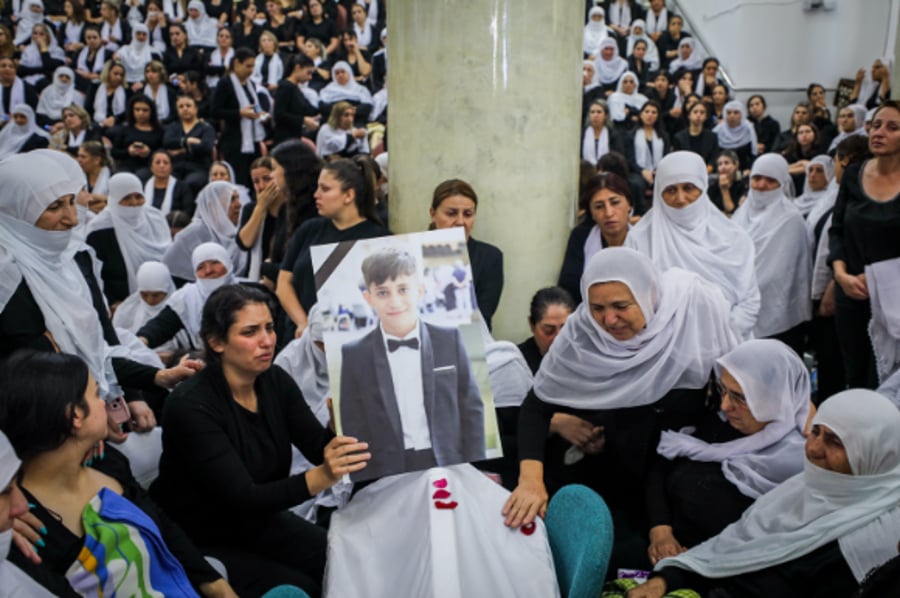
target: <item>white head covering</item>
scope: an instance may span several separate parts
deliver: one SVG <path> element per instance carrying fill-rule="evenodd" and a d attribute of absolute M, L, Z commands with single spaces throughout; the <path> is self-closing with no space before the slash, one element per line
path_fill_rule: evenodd
<path fill-rule="evenodd" d="M 821 404 L 812 425 L 825 425 L 843 441 L 853 474 L 849 475 L 823 469 L 806 460 L 803 471 L 761 497 L 735 522 L 713 538 L 675 557 L 665 559 L 656 564 L 656 569 L 672 566 L 690 570 L 708 578 L 722 578 L 760 570 L 799 558 L 837 539 L 844 557 L 858 582 L 872 568 L 897 555 L 897 540 L 900 535 L 900 461 L 900 413 L 890 401 L 873 391 L 854 389 L 836 394 Z"/>
<path fill-rule="evenodd" d="M 605 21 L 605 10 L 600 6 L 593 6 L 588 13 L 588 21 L 584 28 L 583 41 L 583 53 L 587 55 L 596 55 L 599 51 L 600 43 L 609 36 L 608 28 Z M 594 21 L 593 17 L 598 14 L 603 18 L 599 21 Z"/>
<path fill-rule="evenodd" d="M 876 60 L 886 66 L 890 77 L 893 69 L 893 56 L 884 56 L 873 60 L 873 64 L 866 68 L 864 76 L 861 82 L 857 100 L 858 103 L 865 105 L 878 88 L 880 86 L 880 82 L 874 80 L 872 70 L 872 66 Z"/>
<path fill-rule="evenodd" d="M 113 228 L 128 273 L 129 291 L 133 293 L 137 290 L 137 271 L 144 262 L 160 260 L 172 242 L 171 233 L 165 218 L 159 210 L 145 203 L 139 206 L 122 206 L 119 202 L 130 194 L 137 193 L 144 196 L 143 186 L 135 175 L 124 171 L 111 176 L 109 183 L 108 205 L 98 216 L 91 221 L 88 232 L 109 228 Z"/>
<path fill-rule="evenodd" d="M 19 18 L 16 24 L 16 34 L 13 41 L 14 46 L 18 46 L 26 43 L 30 40 L 34 24 L 43 23 L 45 18 L 43 0 L 23 0 L 21 12 L 17 15 Z M 34 6 L 40 7 L 40 12 L 36 13 L 30 9 Z"/>
<path fill-rule="evenodd" d="M 679 54 L 675 59 L 670 62 L 669 69 L 669 73 L 674 73 L 683 68 L 684 69 L 693 71 L 702 68 L 703 59 L 696 47 L 694 38 L 690 37 L 683 37 L 680 41 L 678 47 Z M 689 46 L 691 49 L 691 55 L 686 59 L 681 59 L 680 51 L 682 46 Z"/>
<path fill-rule="evenodd" d="M 0 131 L 0 160 L 12 155 L 17 154 L 31 137 L 36 134 L 45 138 L 49 138 L 49 135 L 36 124 L 34 110 L 26 104 L 18 104 L 11 111 L 11 117 L 9 123 Z M 16 114 L 26 115 L 27 121 L 25 125 L 17 125 L 12 118 Z"/>
<path fill-rule="evenodd" d="M 661 274 L 646 256 L 627 248 L 609 248 L 595 254 L 586 266 L 581 281 L 582 296 L 586 299 L 570 317 L 545 357 L 535 379 L 534 390 L 538 397 L 549 403 L 584 409 L 609 409 L 653 404 L 674 388 L 700 388 L 706 384 L 715 359 L 734 347 L 737 339 L 728 321 L 729 305 L 719 290 L 693 273 L 674 268 Z M 646 321 L 646 327 L 629 340 L 620 341 L 601 328 L 591 314 L 588 298 L 589 287 L 603 282 L 621 282 L 630 289 Z"/>
<path fill-rule="evenodd" d="M 724 443 L 708 443 L 682 432 L 663 431 L 657 452 L 669 459 L 683 457 L 702 462 L 721 462 L 724 476 L 746 496 L 756 499 L 787 479 L 801 472 L 803 467 L 805 441 L 802 432 L 809 414 L 810 386 L 809 374 L 804 363 L 795 352 L 780 341 L 767 339 L 748 340 L 716 361 L 717 376 L 726 368 L 740 385 L 751 413 L 757 421 L 769 423 L 761 431 Z"/>
<path fill-rule="evenodd" d="M 371 94 L 367 88 L 357 82 L 353 77 L 353 71 L 350 65 L 345 61 L 338 61 L 332 66 L 331 73 L 331 82 L 320 91 L 320 97 L 321 101 L 331 104 L 339 101 L 349 101 L 370 104 L 374 103 Z M 336 73 L 338 70 L 342 70 L 350 74 L 350 79 L 346 84 L 342 85 L 337 82 Z"/>
<path fill-rule="evenodd" d="M 227 249 L 229 266 L 236 271 L 241 271 L 246 261 L 246 252 L 235 243 L 237 228 L 228 217 L 229 207 L 236 188 L 231 183 L 224 181 L 215 181 L 206 185 L 197 196 L 195 217 L 188 227 L 179 232 L 170 248 L 166 252 L 163 261 L 169 268 L 173 276 L 188 280 L 195 280 L 195 272 L 193 268 L 189 271 L 187 267 L 190 262 L 190 257 L 197 246 L 208 241 L 214 242 Z"/>
<path fill-rule="evenodd" d="M 803 192 L 800 196 L 794 198 L 793 202 L 795 206 L 801 213 L 804 217 L 808 216 L 822 198 L 832 193 L 832 186 L 831 184 L 834 179 L 834 170 L 833 159 L 829 156 L 824 154 L 815 157 L 806 165 L 806 177 Z M 821 164 L 824 168 L 826 180 L 826 186 L 822 189 L 818 191 L 814 191 L 810 188 L 809 181 L 809 170 L 815 164 Z M 826 210 L 822 210 L 818 212 L 820 216 Z M 828 207 L 834 204 L 832 199 L 832 203 Z"/>
<path fill-rule="evenodd" d="M 774 179 L 781 184 L 776 190 L 762 192 L 750 189 L 747 200 L 735 212 L 732 221 L 746 231 L 753 240 L 755 250 L 756 276 L 762 301 L 754 331 L 756 337 L 766 337 L 783 332 L 811 318 L 811 305 L 809 294 L 811 280 L 812 264 L 805 222 L 801 214 L 786 196 L 784 191 L 791 183 L 787 162 L 781 154 L 769 153 L 758 158 L 753 164 L 750 176 L 761 175 Z"/>
<path fill-rule="evenodd" d="M 868 329 L 872 344 L 879 380 L 883 381 L 900 368 L 900 303 L 898 299 L 900 291 L 900 257 L 873 263 L 865 266 L 865 272 L 871 308 L 871 318 Z"/>
<path fill-rule="evenodd" d="M 135 333 L 148 321 L 157 315 L 163 310 L 175 289 L 169 270 L 163 263 L 156 261 L 149 261 L 142 264 L 137 272 L 137 290 L 131 294 L 120 304 L 113 317 L 113 324 L 118 328 L 123 328 Z M 154 306 L 147 304 L 141 297 L 140 292 L 164 292 L 168 295 L 163 301 Z"/>
<path fill-rule="evenodd" d="M 752 155 L 758 154 L 757 142 L 757 138 L 754 126 L 747 118 L 746 109 L 743 103 L 736 100 L 725 103 L 724 110 L 726 117 L 714 127 L 713 131 L 717 134 L 719 147 L 726 149 L 735 149 L 750 144 Z M 730 127 L 727 123 L 727 113 L 730 109 L 740 111 L 741 117 L 740 123 L 735 127 Z"/>
<path fill-rule="evenodd" d="M 622 74 L 628 69 L 628 62 L 618 54 L 619 51 L 617 42 L 612 37 L 608 37 L 601 41 L 594 64 L 596 76 L 595 74 L 595 81 L 606 86 L 617 82 Z M 602 50 L 607 47 L 615 48 L 615 56 L 609 60 L 604 60 L 602 56 Z"/>
<path fill-rule="evenodd" d="M 146 25 L 142 23 L 136 23 L 132 25 L 132 36 L 131 43 L 119 49 L 119 59 L 122 63 L 125 69 L 125 81 L 130 84 L 144 80 L 144 68 L 153 60 L 152 49 L 149 39 L 149 31 Z M 147 40 L 141 41 L 138 40 L 136 34 L 141 32 L 148 35 Z"/>
<path fill-rule="evenodd" d="M 867 119 L 867 110 L 865 106 L 861 104 L 853 104 L 841 109 L 849 109 L 853 112 L 854 120 L 854 130 L 850 132 L 840 131 L 834 138 L 829 146 L 828 151 L 832 152 L 840 142 L 849 137 L 856 135 L 868 136 L 865 126 Z"/>
<path fill-rule="evenodd" d="M 760 305 L 760 297 L 755 274 L 753 243 L 748 234 L 722 214 L 707 197 L 708 178 L 705 163 L 700 156 L 692 152 L 678 151 L 663 157 L 656 172 L 653 208 L 626 236 L 626 246 L 636 249 L 649 256 L 660 270 L 678 267 L 700 274 L 705 279 L 718 285 L 732 306 L 731 322 L 740 336 L 747 338 L 754 327 Z M 688 206 L 679 209 L 668 206 L 662 198 L 662 192 L 668 185 L 689 181 L 704 192 L 699 198 Z"/>
<path fill-rule="evenodd" d="M 206 242 L 196 247 L 192 252 L 191 261 L 192 270 L 196 272 L 197 267 L 205 261 L 217 261 L 226 266 L 227 271 L 224 276 L 213 279 L 197 279 L 196 282 L 186 284 L 172 294 L 167 305 L 177 314 L 189 336 L 193 347 L 198 349 L 204 347 L 200 332 L 203 307 L 210 294 L 220 287 L 234 282 L 233 267 L 229 255 L 225 248 L 215 242 Z"/>
<path fill-rule="evenodd" d="M 616 122 L 621 122 L 625 120 L 626 116 L 626 105 L 636 110 L 640 110 L 648 100 L 646 96 L 638 92 L 640 84 L 637 75 L 631 71 L 626 71 L 620 77 L 618 81 L 616 91 L 608 97 L 607 101 L 609 109 L 609 118 Z M 629 78 L 635 83 L 634 91 L 630 94 L 626 94 L 623 90 L 623 82 Z"/>
<path fill-rule="evenodd" d="M 631 24 L 627 40 L 626 55 L 631 56 L 637 41 L 641 40 L 646 43 L 647 49 L 644 59 L 649 65 L 650 70 L 656 70 L 659 66 L 660 62 L 658 50 L 656 45 L 648 34 L 646 22 L 642 19 L 636 19 Z M 634 33 L 636 28 L 641 28 L 642 32 L 639 36 Z"/>
<path fill-rule="evenodd" d="M 189 17 L 184 21 L 184 23 L 188 36 L 189 45 L 215 48 L 218 31 L 218 24 L 217 20 L 207 15 L 205 4 L 200 0 L 191 0 L 188 4 L 188 11 L 195 8 L 200 13 L 196 19 Z"/>
<path fill-rule="evenodd" d="M 86 363 L 97 381 L 102 398 L 118 396 L 119 392 L 98 316 L 90 300 L 90 290 L 70 251 L 72 230 L 60 231 L 45 230 L 34 225 L 47 207 L 61 197 L 78 193 L 84 183 L 74 179 L 53 160 L 43 155 L 15 155 L 0 162 L 0 178 L 4 183 L 4 193 L 0 195 L 0 311 L 4 308 L 24 278 L 44 318 L 46 327 L 62 351 L 80 356 Z"/>
<path fill-rule="evenodd" d="M 323 426 L 327 424 L 330 418 L 326 400 L 330 394 L 328 372 L 325 352 L 314 343 L 323 341 L 324 321 L 319 304 L 314 304 L 308 314 L 308 326 L 302 337 L 292 341 L 276 356 L 274 364 L 282 368 L 294 378 L 312 412 Z"/>
<path fill-rule="evenodd" d="M 47 116 L 54 120 L 60 120 L 62 116 L 62 110 L 74 103 L 81 104 L 81 99 L 75 89 L 75 73 L 68 67 L 62 66 L 55 70 L 52 84 L 46 87 L 41 93 L 36 112 Z M 63 83 L 60 79 L 60 75 L 69 75 L 69 83 Z"/>

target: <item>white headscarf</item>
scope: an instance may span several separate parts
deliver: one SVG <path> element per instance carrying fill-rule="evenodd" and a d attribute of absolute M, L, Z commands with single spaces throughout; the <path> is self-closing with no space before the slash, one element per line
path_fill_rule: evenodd
<path fill-rule="evenodd" d="M 127 269 L 129 293 L 137 291 L 137 271 L 144 262 L 161 260 L 172 241 L 170 230 L 165 218 L 159 210 L 145 203 L 139 206 L 122 206 L 119 202 L 132 193 L 144 194 L 143 186 L 136 175 L 126 172 L 120 172 L 111 177 L 109 183 L 108 206 L 90 223 L 89 232 L 110 228 L 114 229 L 116 238 Z"/>
<path fill-rule="evenodd" d="M 205 5 L 201 0 L 191 0 L 188 4 L 188 11 L 195 8 L 200 13 L 196 19 L 189 17 L 184 21 L 184 25 L 187 32 L 189 45 L 215 48 L 217 44 L 216 39 L 218 32 L 218 24 L 217 20 L 207 15 Z"/>
<path fill-rule="evenodd" d="M 281 367 L 295 380 L 312 412 L 323 426 L 328 424 L 330 417 L 326 400 L 330 395 L 328 372 L 325 352 L 314 343 L 323 343 L 324 321 L 319 304 L 314 304 L 308 314 L 308 326 L 303 336 L 290 342 L 275 358 L 274 365 Z"/>
<path fill-rule="evenodd" d="M 879 380 L 884 381 L 894 372 L 900 368 L 900 296 L 900 257 L 873 263 L 865 266 L 866 279 L 871 307 L 871 318 L 868 329 L 872 344 Z"/>
<path fill-rule="evenodd" d="M 194 348 L 198 349 L 204 346 L 200 333 L 203 307 L 210 294 L 220 287 L 235 282 L 233 274 L 234 269 L 229 256 L 225 248 L 215 242 L 201 243 L 193 250 L 191 258 L 191 266 L 194 273 L 201 263 L 212 260 L 222 263 L 227 269 L 226 274 L 220 278 L 210 279 L 198 279 L 194 282 L 186 284 L 172 294 L 168 301 L 168 306 L 177 314 L 189 336 L 191 342 Z"/>
<path fill-rule="evenodd" d="M 583 41 L 583 54 L 593 56 L 599 53 L 600 43 L 609 36 L 609 31 L 605 21 L 605 12 L 603 8 L 599 6 L 593 6 L 588 13 L 588 21 L 584 28 Z M 591 18 L 596 15 L 600 15 L 602 19 L 596 22 Z"/>
<path fill-rule="evenodd" d="M 30 138 L 34 134 L 49 139 L 49 135 L 35 123 L 35 114 L 31 107 L 26 104 L 20 104 L 13 107 L 9 123 L 0 131 L 0 160 L 18 153 Z M 17 114 L 24 115 L 28 119 L 25 125 L 17 125 L 11 117 Z"/>
<path fill-rule="evenodd" d="M 639 111 L 648 100 L 646 96 L 638 92 L 639 86 L 639 80 L 636 74 L 631 71 L 627 71 L 620 76 L 618 81 L 616 91 L 608 97 L 607 101 L 609 109 L 609 118 L 616 122 L 621 122 L 625 120 L 626 116 L 626 105 Z M 629 78 L 635 83 L 634 91 L 630 94 L 626 94 L 623 90 L 623 82 Z"/>
<path fill-rule="evenodd" d="M 811 318 L 810 288 L 812 263 L 804 218 L 786 196 L 784 190 L 791 184 L 787 161 L 780 154 L 769 153 L 757 158 L 752 167 L 751 176 L 762 175 L 780 182 L 780 188 L 764 192 L 749 189 L 747 200 L 735 211 L 732 221 L 749 233 L 755 247 L 756 276 L 762 301 L 754 331 L 756 337 L 766 337 L 783 332 Z"/>
<path fill-rule="evenodd" d="M 883 395 L 892 401 L 895 406 L 900 410 L 900 369 L 898 369 L 886 380 L 878 387 L 877 392 Z"/>
<path fill-rule="evenodd" d="M 61 351 L 77 355 L 84 359 L 98 383 L 102 397 L 109 398 L 120 394 L 108 355 L 109 349 L 104 339 L 98 316 L 90 300 L 90 291 L 70 249 L 72 230 L 52 231 L 39 228 L 35 224 L 46 208 L 60 197 L 77 194 L 83 185 L 82 181 L 74 180 L 67 170 L 46 155 L 22 155 L 11 156 L 0 163 L 0 178 L 4 183 L 4 193 L 0 195 L 0 311 L 4 308 L 22 281 L 26 282 L 44 318 L 46 327 Z"/>
<path fill-rule="evenodd" d="M 355 81 L 352 68 L 346 61 L 337 61 L 331 69 L 331 82 L 322 89 L 319 94 L 321 101 L 329 104 L 341 101 L 348 101 L 368 104 L 372 104 L 373 100 L 371 94 L 367 88 Z M 336 72 L 341 69 L 350 75 L 349 81 L 344 85 L 340 85 L 336 79 Z"/>
<path fill-rule="evenodd" d="M 62 110 L 74 103 L 81 105 L 82 101 L 81 96 L 75 91 L 75 73 L 68 67 L 62 66 L 55 70 L 52 84 L 46 87 L 41 93 L 36 112 L 45 115 L 54 120 L 60 120 L 62 116 Z M 60 75 L 69 75 L 69 83 L 63 83 L 60 79 Z"/>
<path fill-rule="evenodd" d="M 834 170 L 833 159 L 829 156 L 824 154 L 815 157 L 806 165 L 806 177 L 803 192 L 800 196 L 794 198 L 793 202 L 795 206 L 801 213 L 805 217 L 809 216 L 816 207 L 822 198 L 832 193 L 832 188 L 831 183 L 834 178 Z M 814 191 L 810 188 L 809 181 L 809 170 L 815 164 L 821 164 L 824 168 L 826 180 L 826 185 L 822 190 Z M 820 216 L 827 210 L 817 210 Z M 815 223 L 812 223 L 811 229 L 815 227 Z M 834 204 L 832 199 L 831 205 L 827 206 L 828 207 Z"/>
<path fill-rule="evenodd" d="M 880 86 L 880 82 L 874 80 L 872 72 L 872 65 L 866 68 L 864 76 L 861 82 L 857 99 L 857 103 L 865 105 L 871 97 Z M 892 73 L 893 67 L 893 56 L 884 56 L 875 59 L 887 68 L 888 76 Z"/>
<path fill-rule="evenodd" d="M 116 328 L 123 328 L 135 334 L 148 321 L 157 315 L 163 310 L 175 289 L 169 270 L 163 263 L 156 261 L 147 261 L 140 266 L 137 273 L 137 290 L 128 296 L 118 307 L 113 318 L 113 323 Z M 140 292 L 164 292 L 168 295 L 163 301 L 154 306 L 147 304 L 141 297 Z"/>
<path fill-rule="evenodd" d="M 595 81 L 604 85 L 610 85 L 618 81 L 620 77 L 628 68 L 628 62 L 618 54 L 619 51 L 617 42 L 612 37 L 607 37 L 601 41 L 594 64 L 596 76 Z M 615 56 L 608 61 L 603 59 L 602 54 L 602 50 L 607 47 L 615 48 Z"/>
<path fill-rule="evenodd" d="M 631 249 L 614 247 L 596 253 L 586 265 L 581 281 L 581 291 L 585 300 L 570 317 L 545 357 L 535 379 L 534 390 L 538 397 L 549 403 L 583 409 L 612 409 L 653 404 L 674 388 L 700 388 L 706 384 L 715 360 L 738 344 L 728 320 L 729 305 L 719 290 L 693 273 L 674 268 L 661 274 L 647 257 Z M 590 286 L 605 282 L 621 282 L 630 289 L 646 321 L 646 327 L 629 340 L 620 341 L 601 328 L 591 314 L 587 299 Z"/>
<path fill-rule="evenodd" d="M 669 67 L 669 73 L 675 73 L 681 68 L 693 71 L 702 68 L 703 59 L 696 47 L 694 38 L 690 37 L 683 37 L 679 43 L 678 48 L 679 52 L 678 57 L 671 61 Z M 682 46 L 689 46 L 691 49 L 691 55 L 686 59 L 682 59 L 680 55 L 680 50 Z"/>
<path fill-rule="evenodd" d="M 43 63 L 41 52 L 37 45 L 32 38 L 32 30 L 36 23 L 27 29 L 30 41 L 22 51 L 21 57 L 19 62 L 20 66 L 35 67 L 41 67 Z M 48 46 L 48 53 L 54 60 L 64 61 L 66 58 L 64 51 L 59 46 L 55 36 L 55 29 L 45 24 L 43 24 L 49 35 Z M 35 84 L 45 78 L 43 72 L 24 76 L 23 79 L 30 84 Z"/>
<path fill-rule="evenodd" d="M 231 183 L 224 181 L 214 181 L 205 186 L 198 195 L 196 203 L 196 210 L 193 221 L 178 234 L 162 260 L 169 268 L 173 276 L 188 280 L 195 281 L 195 270 L 188 268 L 194 249 L 201 244 L 212 241 L 226 248 L 231 271 L 241 271 L 246 261 L 246 252 L 235 243 L 237 228 L 228 217 L 229 208 L 235 188 Z"/>
<path fill-rule="evenodd" d="M 9 102 L 5 102 L 6 89 L 0 84 L 0 117 L 9 116 L 3 106 L 8 105 L 12 108 L 17 105 L 25 103 L 25 84 L 23 79 L 17 76 L 16 76 L 10 88 L 9 95 L 10 93 Z"/>
<path fill-rule="evenodd" d="M 656 570 L 672 566 L 693 571 L 707 578 L 723 578 L 761 570 L 799 558 L 835 540 L 839 541 L 841 551 L 857 581 L 861 581 L 867 572 L 896 556 L 900 527 L 900 414 L 896 407 L 885 397 L 869 390 L 855 389 L 838 393 L 821 404 L 812 424 L 829 427 L 843 442 L 853 475 L 823 469 L 806 460 L 803 471 L 761 497 L 736 521 L 716 536 L 678 556 L 661 560 L 656 566 Z"/>
<path fill-rule="evenodd" d="M 125 69 L 125 79 L 128 84 L 142 81 L 144 78 L 144 69 L 153 59 L 152 48 L 149 42 L 149 31 L 146 25 L 142 23 L 136 23 L 132 25 L 132 36 L 131 43 L 119 49 L 118 56 Z M 148 34 L 148 39 L 144 41 L 138 41 L 136 33 L 142 33 Z"/>
<path fill-rule="evenodd" d="M 847 106 L 842 109 L 848 109 L 852 110 L 854 118 L 854 130 L 850 132 L 841 131 L 834 138 L 828 148 L 828 152 L 832 152 L 840 142 L 847 138 L 855 135 L 868 136 L 865 126 L 867 118 L 867 108 L 863 105 L 858 103 Z"/>
<path fill-rule="evenodd" d="M 803 467 L 805 439 L 802 434 L 809 413 L 810 387 L 809 375 L 805 365 L 795 352 L 780 341 L 768 339 L 756 339 L 747 341 L 716 361 L 716 371 L 719 376 L 725 368 L 740 385 L 752 415 L 758 422 L 769 422 L 761 431 L 723 443 L 708 443 L 683 432 L 663 431 L 657 452 L 669 459 L 683 457 L 702 462 L 721 462 L 724 476 L 744 495 L 755 499 L 789 478 L 801 472 Z"/>
<path fill-rule="evenodd" d="M 22 6 L 16 26 L 16 34 L 13 41 L 14 46 L 19 46 L 28 42 L 31 37 L 33 26 L 39 23 L 44 23 L 45 16 L 44 11 L 44 6 L 42 0 L 24 0 Z M 34 6 L 40 7 L 40 13 L 35 13 L 30 9 Z"/>
<path fill-rule="evenodd" d="M 658 50 L 656 45 L 648 35 L 646 22 L 642 19 L 636 19 L 631 24 L 627 39 L 626 56 L 632 55 L 635 45 L 638 40 L 642 40 L 646 43 L 647 49 L 644 59 L 649 65 L 650 70 L 656 70 L 660 66 L 660 60 Z M 639 35 L 635 35 L 634 30 L 639 27 L 644 31 Z"/>
<path fill-rule="evenodd" d="M 700 274 L 705 279 L 718 285 L 732 306 L 731 320 L 737 333 L 744 338 L 748 338 L 755 324 L 760 307 L 760 295 L 755 273 L 753 241 L 748 234 L 721 213 L 707 197 L 708 178 L 705 163 L 699 155 L 686 151 L 678 151 L 665 156 L 656 170 L 653 207 L 629 233 L 626 239 L 626 246 L 636 249 L 649 256 L 660 270 L 678 267 Z M 661 194 L 668 185 L 689 181 L 704 192 L 699 198 L 688 206 L 678 209 L 666 205 Z"/>
<path fill-rule="evenodd" d="M 758 151 L 757 142 L 757 138 L 754 126 L 748 119 L 746 113 L 746 109 L 742 102 L 735 100 L 725 103 L 724 110 L 726 116 L 714 127 L 713 132 L 717 134 L 719 147 L 726 149 L 736 149 L 744 146 L 750 144 L 752 155 L 757 155 Z M 740 123 L 735 127 L 730 127 L 727 123 L 727 113 L 730 109 L 740 111 L 741 117 Z"/>

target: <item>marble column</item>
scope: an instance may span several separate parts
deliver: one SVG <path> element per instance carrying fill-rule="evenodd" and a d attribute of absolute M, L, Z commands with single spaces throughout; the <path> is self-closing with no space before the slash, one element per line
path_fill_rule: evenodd
<path fill-rule="evenodd" d="M 438 182 L 457 177 L 472 183 L 480 200 L 473 237 L 496 245 L 503 251 L 506 280 L 500 305 L 493 319 L 494 336 L 519 341 L 528 335 L 526 319 L 531 296 L 540 287 L 556 283 L 577 199 L 580 134 L 582 40 L 584 3 L 565 0 L 391 0 L 388 21 L 390 112 L 389 150 L 390 160 L 390 227 L 399 233 L 425 230 L 428 224 L 431 195 Z"/>

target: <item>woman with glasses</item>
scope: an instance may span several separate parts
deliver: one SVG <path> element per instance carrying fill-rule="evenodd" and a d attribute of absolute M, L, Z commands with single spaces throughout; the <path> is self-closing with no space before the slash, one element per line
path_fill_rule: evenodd
<path fill-rule="evenodd" d="M 810 410 L 810 381 L 804 362 L 788 347 L 779 341 L 754 338 L 716 360 L 716 411 L 707 411 L 692 433 L 664 431 L 657 449 L 659 456 L 648 479 L 647 500 L 650 528 L 648 556 L 653 564 L 668 556 L 674 556 L 720 532 L 758 498 L 788 478 L 802 471 L 804 438 L 802 433 Z"/>

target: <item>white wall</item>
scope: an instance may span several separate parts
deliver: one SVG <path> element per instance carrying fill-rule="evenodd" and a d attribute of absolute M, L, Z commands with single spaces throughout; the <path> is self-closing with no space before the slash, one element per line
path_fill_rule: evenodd
<path fill-rule="evenodd" d="M 770 113 L 785 125 L 794 103 L 804 99 L 806 85 L 813 81 L 821 83 L 831 92 L 841 78 L 853 78 L 858 68 L 870 65 L 875 58 L 886 55 L 893 56 L 900 10 L 900 0 L 835 0 L 836 10 L 803 12 L 801 0 L 680 0 L 675 10 L 685 16 L 691 27 L 703 41 L 708 53 L 718 57 L 736 89 L 737 99 L 746 100 L 752 93 L 761 92 L 768 100 Z"/>

